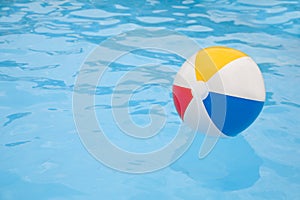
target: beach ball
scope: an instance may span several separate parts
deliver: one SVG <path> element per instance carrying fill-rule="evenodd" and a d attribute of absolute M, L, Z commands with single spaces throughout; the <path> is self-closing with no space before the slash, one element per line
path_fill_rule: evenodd
<path fill-rule="evenodd" d="M 235 136 L 251 125 L 260 113 L 263 107 L 265 99 L 265 90 L 263 78 L 259 68 L 252 58 L 242 52 L 232 48 L 224 47 L 209 47 L 201 50 L 196 53 L 190 58 L 186 60 L 176 75 L 173 86 L 173 98 L 176 109 L 180 117 L 188 126 L 197 131 L 211 135 L 231 136 Z"/>

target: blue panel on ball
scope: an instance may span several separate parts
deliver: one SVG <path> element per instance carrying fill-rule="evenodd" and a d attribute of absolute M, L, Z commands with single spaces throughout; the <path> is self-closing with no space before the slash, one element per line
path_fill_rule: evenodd
<path fill-rule="evenodd" d="M 205 107 L 210 117 L 214 123 L 225 135 L 230 136 L 234 136 L 244 130 L 253 123 L 253 122 L 257 117 L 262 109 L 264 104 L 264 102 L 246 99 L 227 95 L 211 92 L 207 96 L 203 101 Z"/>

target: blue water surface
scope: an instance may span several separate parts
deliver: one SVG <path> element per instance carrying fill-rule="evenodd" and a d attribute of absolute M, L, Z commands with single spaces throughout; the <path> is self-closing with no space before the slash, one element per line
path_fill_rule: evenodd
<path fill-rule="evenodd" d="M 299 90 L 300 78 L 299 50 L 300 42 L 300 6 L 298 0 L 264 0 L 260 1 L 242 0 L 208 0 L 162 1 L 152 0 L 130 1 L 70 0 L 1 0 L 0 5 L 0 193 L 0 199 L 173 199 L 300 199 L 300 94 Z M 233 138 L 219 140 L 212 152 L 202 160 L 198 159 L 199 148 L 204 138 L 203 134 L 198 134 L 189 150 L 178 160 L 170 166 L 156 172 L 138 175 L 128 174 L 116 171 L 105 166 L 93 158 L 86 150 L 79 139 L 73 119 L 72 104 L 72 94 L 76 77 L 84 60 L 98 44 L 111 37 L 138 28 L 163 28 L 177 31 L 193 39 L 202 47 L 221 45 L 236 48 L 250 55 L 258 64 L 263 74 L 267 92 L 265 105 L 260 115 L 253 125 L 241 134 Z M 95 106 L 98 118 L 105 116 L 102 126 L 109 138 L 117 145 L 130 151 L 143 152 L 152 151 L 168 143 L 173 137 L 181 122 L 175 110 L 171 94 L 159 85 L 145 85 L 135 91 L 129 104 L 129 109 L 133 119 L 137 124 L 144 125 L 149 123 L 148 110 L 152 104 L 164 105 L 169 120 L 164 130 L 149 141 L 134 140 L 125 135 L 115 126 L 109 102 L 117 80 L 137 65 L 153 63 L 152 77 L 165 79 L 167 85 L 171 85 L 175 74 L 155 71 L 157 65 L 166 66 L 178 70 L 184 59 L 169 52 L 162 52 L 151 50 L 140 50 L 127 55 L 110 65 L 96 91 Z"/>

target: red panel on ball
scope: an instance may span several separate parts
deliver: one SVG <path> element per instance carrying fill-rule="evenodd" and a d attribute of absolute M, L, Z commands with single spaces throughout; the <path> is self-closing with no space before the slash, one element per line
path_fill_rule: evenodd
<path fill-rule="evenodd" d="M 184 114 L 187 108 L 193 97 L 192 94 L 191 89 L 175 85 L 173 85 L 173 98 L 176 109 L 182 120 L 184 116 Z"/>

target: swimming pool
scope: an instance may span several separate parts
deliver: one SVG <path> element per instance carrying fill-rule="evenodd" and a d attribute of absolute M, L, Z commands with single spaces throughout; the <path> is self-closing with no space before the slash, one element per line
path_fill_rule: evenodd
<path fill-rule="evenodd" d="M 149 0 L 137 1 L 57 0 L 51 1 L 5 0 L 0 3 L 0 105 L 1 109 L 0 120 L 0 199 L 254 199 L 300 199 L 300 145 L 299 126 L 300 96 L 298 87 L 300 70 L 299 59 L 299 46 L 300 14 L 298 1 L 261 1 L 253 2 L 249 0 L 193 1 L 163 1 Z M 221 45 L 236 48 L 250 55 L 258 64 L 263 74 L 267 93 L 264 109 L 254 124 L 237 137 L 219 140 L 212 152 L 202 160 L 198 159 L 198 152 L 204 138 L 203 134 L 197 134 L 190 148 L 178 160 L 167 167 L 155 172 L 137 175 L 120 172 L 107 167 L 96 160 L 87 152 L 78 135 L 73 118 L 72 99 L 74 87 L 80 68 L 90 54 L 101 43 L 129 31 L 146 28 L 168 29 L 185 35 L 197 42 L 200 47 Z M 181 122 L 176 112 L 170 95 L 167 89 L 172 83 L 174 75 L 185 59 L 170 52 L 155 50 L 137 49 L 119 58 L 108 66 L 96 90 L 94 107 L 98 120 L 109 139 L 117 145 L 129 151 L 144 152 L 154 151 L 168 143 L 174 136 Z M 139 75 L 161 80 L 166 85 L 156 84 L 145 85 L 133 92 L 129 105 L 129 111 L 133 120 L 140 125 L 146 125 L 150 120 L 148 114 L 149 106 L 156 105 L 164 106 L 166 113 L 166 124 L 159 134 L 148 140 L 133 139 L 125 135 L 116 126 L 111 110 L 111 98 L 116 84 L 123 75 L 133 70 L 138 66 L 145 66 Z M 158 66 L 165 66 L 172 70 L 162 72 Z M 139 34 L 140 39 L 148 36 Z"/>

